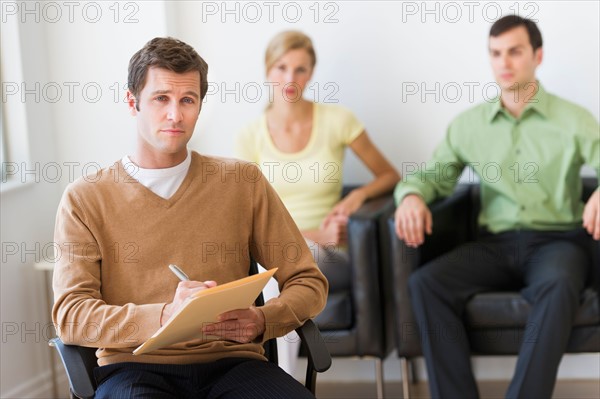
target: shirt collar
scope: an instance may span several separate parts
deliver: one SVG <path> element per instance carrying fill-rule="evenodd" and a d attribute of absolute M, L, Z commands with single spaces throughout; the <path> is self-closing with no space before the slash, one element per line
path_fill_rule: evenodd
<path fill-rule="evenodd" d="M 548 117 L 549 112 L 548 107 L 548 94 L 543 87 L 539 81 L 537 81 L 537 93 L 535 93 L 531 100 L 526 106 L 521 115 L 521 117 L 525 116 L 531 112 L 530 110 L 535 111 L 544 117 Z M 507 111 L 503 108 L 499 97 L 498 97 L 492 101 L 489 112 L 489 123 L 493 122 L 496 116 L 500 113 L 506 113 Z"/>

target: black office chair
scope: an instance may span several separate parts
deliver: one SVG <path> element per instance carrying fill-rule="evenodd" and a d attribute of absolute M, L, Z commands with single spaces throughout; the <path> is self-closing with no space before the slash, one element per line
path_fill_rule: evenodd
<path fill-rule="evenodd" d="M 49 341 L 49 345 L 57 350 L 66 372 L 70 387 L 71 398 L 78 398 L 85 399 L 94 397 L 97 386 L 93 373 L 94 368 L 98 366 L 95 353 L 98 348 L 85 347 L 65 344 L 58 338 L 54 338 Z M 301 345 L 303 352 L 307 354 L 308 361 L 306 373 L 305 387 L 315 395 L 317 373 L 325 372 L 331 367 L 331 357 L 319 330 L 311 319 L 295 330 L 301 338 Z M 278 364 L 276 339 L 274 338 L 264 343 L 265 355 L 271 362 Z M 256 274 L 258 271 L 256 262 L 252 259 L 249 274 Z M 262 306 L 264 302 L 262 292 L 255 302 L 257 306 Z"/>

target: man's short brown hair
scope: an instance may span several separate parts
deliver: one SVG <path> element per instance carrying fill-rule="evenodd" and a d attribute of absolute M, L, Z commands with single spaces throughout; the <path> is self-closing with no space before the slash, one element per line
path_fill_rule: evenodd
<path fill-rule="evenodd" d="M 163 68 L 178 73 L 184 73 L 197 70 L 200 74 L 200 95 L 202 100 L 206 94 L 208 89 L 207 75 L 208 69 L 208 65 L 191 46 L 177 39 L 169 37 L 163 38 L 158 37 L 151 40 L 141 49 L 133 55 L 129 62 L 128 75 L 128 87 L 130 92 L 137 98 L 146 83 L 147 71 L 151 67 Z"/>
<path fill-rule="evenodd" d="M 529 36 L 529 40 L 534 52 L 543 46 L 543 42 L 541 33 L 535 22 L 529 19 L 521 17 L 517 15 L 508 15 L 501 18 L 493 24 L 490 30 L 490 37 L 496 37 L 508 31 L 517 27 L 522 26 L 527 30 Z"/>

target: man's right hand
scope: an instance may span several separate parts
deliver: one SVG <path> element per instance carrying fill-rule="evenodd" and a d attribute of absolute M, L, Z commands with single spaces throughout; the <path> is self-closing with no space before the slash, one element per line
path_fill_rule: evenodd
<path fill-rule="evenodd" d="M 404 198 L 397 208 L 395 214 L 395 230 L 399 239 L 405 241 L 406 245 L 415 248 L 424 243 L 425 233 L 429 235 L 432 233 L 432 216 L 430 211 L 423 199 L 419 196 L 414 194 L 409 194 Z"/>
<path fill-rule="evenodd" d="M 172 315 L 180 309 L 191 296 L 197 292 L 213 287 L 218 284 L 214 281 L 207 281 L 203 282 L 195 281 L 181 281 L 178 285 L 172 302 L 168 304 L 164 307 L 161 315 L 160 324 L 162 326 L 169 320 Z"/>

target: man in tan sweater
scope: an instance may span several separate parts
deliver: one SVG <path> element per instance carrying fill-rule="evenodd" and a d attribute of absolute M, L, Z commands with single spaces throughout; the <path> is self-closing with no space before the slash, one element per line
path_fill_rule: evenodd
<path fill-rule="evenodd" d="M 249 163 L 201 155 L 187 150 L 207 89 L 207 65 L 189 44 L 170 38 L 156 38 L 146 44 L 130 61 L 127 98 L 131 113 L 137 120 L 137 144 L 135 154 L 124 158 L 95 175 L 79 179 L 66 189 L 58 210 L 54 237 L 64 254 L 57 262 L 53 281 L 55 296 L 53 320 L 64 343 L 96 347 L 99 366 L 94 372 L 99 385 L 96 397 L 249 397 L 271 398 L 312 396 L 299 383 L 265 359 L 261 343 L 271 338 L 284 335 L 316 315 L 324 307 L 328 287 L 301 235 L 286 209 L 257 167 Z M 156 332 L 184 303 L 195 292 L 248 275 L 250 256 L 267 269 L 279 267 L 276 276 L 282 294 L 262 306 L 228 312 L 217 323 L 203 327 L 215 339 L 183 342 L 144 355 L 134 356 L 131 352 Z M 178 264 L 192 280 L 180 283 L 168 268 L 168 264 Z"/>

